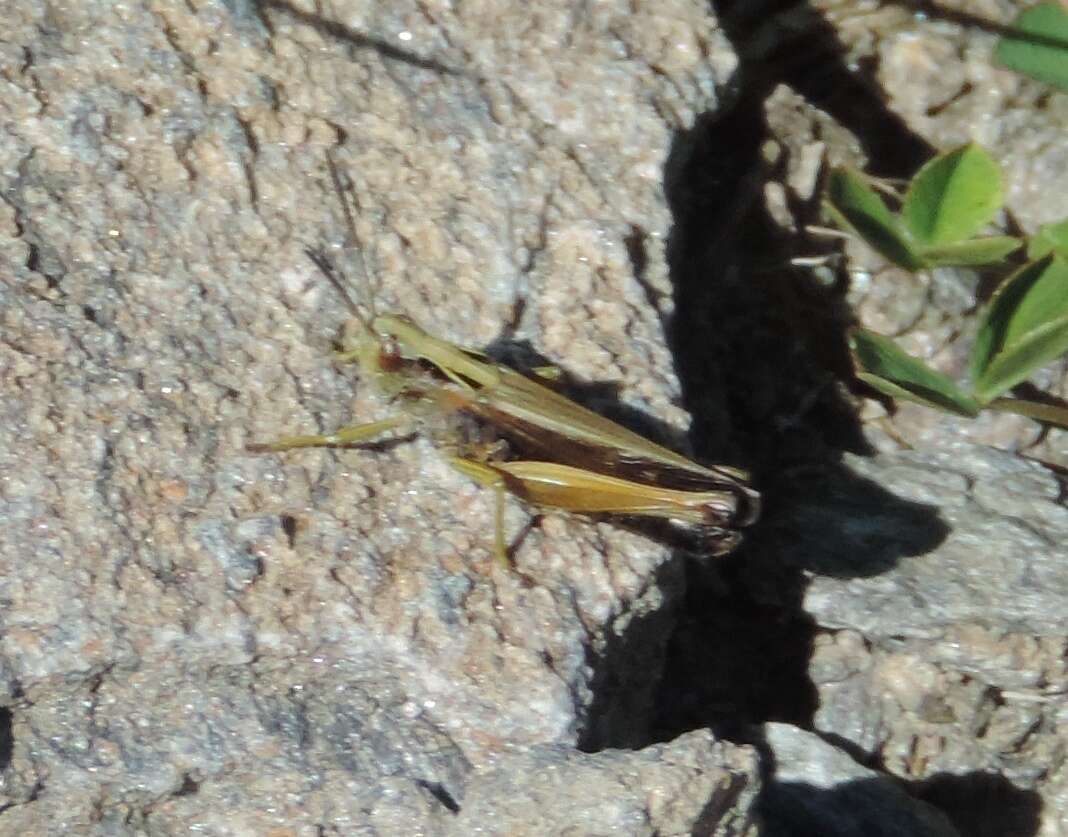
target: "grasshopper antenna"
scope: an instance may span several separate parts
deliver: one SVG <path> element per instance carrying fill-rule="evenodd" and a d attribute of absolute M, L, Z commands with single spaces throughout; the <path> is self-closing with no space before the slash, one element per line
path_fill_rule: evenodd
<path fill-rule="evenodd" d="M 367 333 L 372 333 L 371 324 L 375 316 L 373 300 L 373 290 L 367 305 L 369 316 L 362 311 L 349 290 L 341 272 L 331 261 L 322 249 L 314 248 L 305 248 L 305 254 L 320 270 L 340 296 L 350 311 L 361 324 Z M 353 212 L 345 195 L 345 188 L 339 171 L 329 152 L 326 157 L 332 182 L 344 214 L 348 231 L 346 246 L 361 250 L 360 255 L 361 266 L 369 287 L 372 281 L 362 250 Z"/>
<path fill-rule="evenodd" d="M 331 154 L 327 153 L 326 157 L 332 182 L 344 215 L 348 234 L 348 245 L 358 251 L 362 270 L 369 292 L 366 304 L 372 320 L 376 314 L 374 303 L 377 289 L 377 278 L 368 266 L 368 258 L 364 253 L 365 249 L 360 239 L 352 206 L 346 196 L 345 187 L 340 172 Z"/>
<path fill-rule="evenodd" d="M 368 320 L 347 290 L 336 269 L 322 250 L 310 248 L 305 248 L 305 253 L 308 257 L 319 269 L 338 293 L 352 314 L 365 326 L 369 325 Z"/>

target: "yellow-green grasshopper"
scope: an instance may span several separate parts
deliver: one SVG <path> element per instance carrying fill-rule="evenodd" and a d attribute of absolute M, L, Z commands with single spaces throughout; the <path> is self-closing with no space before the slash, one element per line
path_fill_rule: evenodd
<path fill-rule="evenodd" d="M 353 349 L 338 355 L 339 360 L 358 362 L 362 374 L 378 380 L 387 394 L 420 404 L 415 414 L 346 427 L 325 435 L 286 437 L 269 444 L 250 446 L 256 450 L 281 451 L 299 447 L 351 445 L 374 440 L 390 432 L 407 431 L 419 424 L 418 412 L 462 413 L 486 423 L 520 450 L 545 458 L 535 460 L 487 461 L 451 454 L 448 459 L 456 469 L 496 492 L 495 555 L 508 565 L 503 519 L 505 498 L 509 492 L 538 509 L 555 509 L 585 514 L 660 518 L 687 525 L 707 534 L 717 553 L 728 551 L 737 541 L 736 529 L 754 522 L 759 510 L 759 495 L 748 485 L 746 472 L 725 466 L 703 466 L 605 418 L 514 369 L 429 334 L 404 316 L 384 314 L 366 320 L 361 338 Z M 333 282 L 339 283 L 324 260 L 314 257 Z"/>
<path fill-rule="evenodd" d="M 487 425 L 518 451 L 536 459 L 501 460 L 471 457 L 461 444 L 447 457 L 458 471 L 496 492 L 494 553 L 503 564 L 509 565 L 503 518 L 506 495 L 510 493 L 538 509 L 555 509 L 583 514 L 665 519 L 698 530 L 716 555 L 731 550 L 739 538 L 736 530 L 753 522 L 759 513 L 759 494 L 749 486 L 746 472 L 726 466 L 703 466 L 582 406 L 549 387 L 478 352 L 432 336 L 403 315 L 383 314 L 364 317 L 323 255 L 308 253 L 349 305 L 361 327 L 354 347 L 337 355 L 340 361 L 357 362 L 362 375 L 376 380 L 386 395 L 416 406 L 406 415 L 342 428 L 331 434 L 285 437 L 271 443 L 248 446 L 256 451 L 282 451 L 299 447 L 351 445 L 373 441 L 388 433 L 416 429 L 427 412 L 438 416 L 460 414 Z M 340 180 L 331 162 L 331 173 L 340 194 Z"/>

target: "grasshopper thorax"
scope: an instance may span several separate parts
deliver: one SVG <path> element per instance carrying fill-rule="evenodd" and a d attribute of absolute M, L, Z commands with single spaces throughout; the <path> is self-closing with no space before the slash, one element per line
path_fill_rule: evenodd
<path fill-rule="evenodd" d="M 413 343 L 417 344 L 423 339 L 427 337 L 426 333 L 407 316 L 400 314 L 381 314 L 374 317 L 370 323 L 370 328 L 373 333 L 383 344 L 387 343 L 395 347 L 399 354 L 405 347 L 411 347 Z"/>

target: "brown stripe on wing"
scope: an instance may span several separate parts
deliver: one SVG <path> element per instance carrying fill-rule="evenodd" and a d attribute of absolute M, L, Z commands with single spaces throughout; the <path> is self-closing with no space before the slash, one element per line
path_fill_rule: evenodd
<path fill-rule="evenodd" d="M 632 452 L 575 438 L 534 424 L 487 403 L 482 399 L 454 392 L 446 400 L 451 401 L 455 407 L 486 421 L 518 448 L 523 455 L 640 483 L 678 491 L 709 492 L 728 492 L 734 499 L 732 512 L 715 521 L 732 526 L 746 526 L 754 522 L 759 514 L 760 505 L 759 494 L 734 474 L 743 472 L 721 470 L 715 466 L 701 466 L 696 463 L 690 468 L 658 460 L 650 460 Z"/>

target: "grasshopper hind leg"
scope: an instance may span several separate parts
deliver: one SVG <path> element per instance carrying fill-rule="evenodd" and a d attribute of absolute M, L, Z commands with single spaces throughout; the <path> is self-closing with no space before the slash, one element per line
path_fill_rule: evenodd
<path fill-rule="evenodd" d="M 504 517 L 506 497 L 508 488 L 505 478 L 498 470 L 477 461 L 457 456 L 449 456 L 449 462 L 451 466 L 484 487 L 492 489 L 495 495 L 495 516 L 494 553 L 499 563 L 507 569 L 513 569 L 504 530 Z"/>

